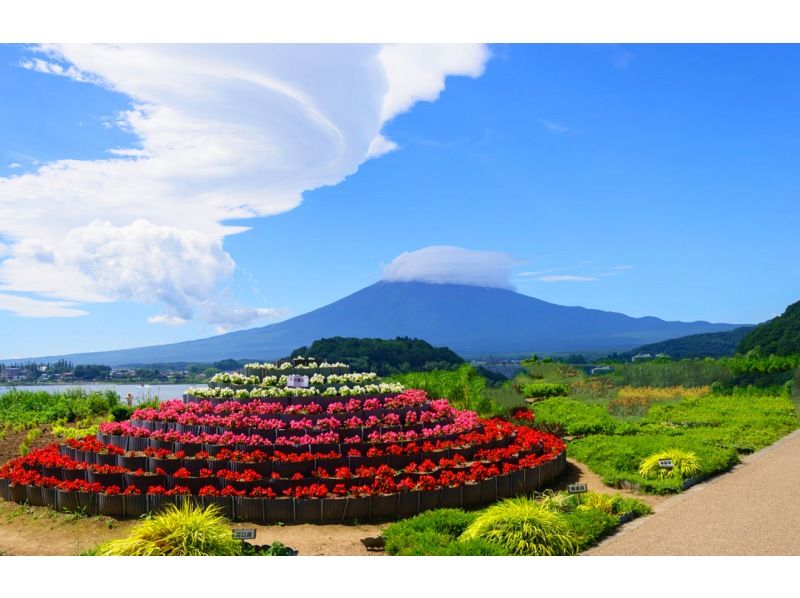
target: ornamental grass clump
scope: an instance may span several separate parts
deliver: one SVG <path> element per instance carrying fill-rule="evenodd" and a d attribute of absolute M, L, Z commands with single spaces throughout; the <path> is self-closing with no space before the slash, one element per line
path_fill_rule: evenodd
<path fill-rule="evenodd" d="M 642 461 L 639 468 L 639 475 L 649 478 L 657 477 L 662 478 L 674 477 L 687 478 L 697 475 L 701 470 L 699 458 L 695 453 L 676 449 L 672 449 L 651 455 Z M 663 467 L 659 465 L 659 461 L 671 460 L 673 467 L 669 468 Z"/>
<path fill-rule="evenodd" d="M 506 499 L 489 508 L 474 521 L 461 536 L 461 541 L 481 539 L 500 546 L 511 555 L 553 556 L 578 554 L 579 543 L 570 531 L 569 527 L 563 516 L 542 503 L 525 498 Z"/>
<path fill-rule="evenodd" d="M 198 507 L 186 502 L 180 507 L 168 505 L 162 513 L 136 525 L 127 538 L 107 542 L 97 549 L 96 556 L 233 556 L 241 554 L 241 543 L 232 537 L 230 522 L 220 514 L 220 510 L 215 504 L 204 508 Z"/>

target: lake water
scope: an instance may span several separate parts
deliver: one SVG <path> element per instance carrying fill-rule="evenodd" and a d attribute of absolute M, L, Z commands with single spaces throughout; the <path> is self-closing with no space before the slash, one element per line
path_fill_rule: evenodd
<path fill-rule="evenodd" d="M 21 390 L 60 392 L 70 388 L 79 388 L 87 392 L 96 391 L 113 390 L 119 394 L 120 398 L 124 400 L 129 392 L 134 398 L 134 404 L 147 400 L 157 398 L 161 400 L 181 399 L 184 392 L 191 387 L 206 387 L 206 384 L 170 384 L 156 385 L 114 384 L 113 383 L 103 384 L 92 384 L 34 385 L 21 385 L 16 388 Z M 0 395 L 14 387 L 8 386 L 0 386 Z"/>

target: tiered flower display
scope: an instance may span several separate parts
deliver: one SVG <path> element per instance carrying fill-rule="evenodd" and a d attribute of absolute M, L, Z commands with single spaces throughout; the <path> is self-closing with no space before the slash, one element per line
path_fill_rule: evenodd
<path fill-rule="evenodd" d="M 220 376 L 211 392 L 199 393 L 191 388 L 182 401 L 166 401 L 157 408 L 139 409 L 128 422 L 102 424 L 97 436 L 51 445 L 0 466 L 0 497 L 41 506 L 133 518 L 185 500 L 219 505 L 229 517 L 263 523 L 282 521 L 315 522 L 403 517 L 440 506 L 471 508 L 539 489 L 564 470 L 565 446 L 558 438 L 509 421 L 479 418 L 474 412 L 455 409 L 445 400 L 431 400 L 424 391 L 377 385 L 374 374 L 351 374 L 343 364 L 248 364 L 243 374 Z M 285 387 L 285 377 L 295 374 L 316 377 L 311 388 Z M 247 389 L 239 396 L 221 392 L 244 384 L 260 391 L 255 396 Z M 348 386 L 361 381 L 386 392 L 371 393 Z M 274 371 L 284 377 L 284 385 L 275 385 Z"/>

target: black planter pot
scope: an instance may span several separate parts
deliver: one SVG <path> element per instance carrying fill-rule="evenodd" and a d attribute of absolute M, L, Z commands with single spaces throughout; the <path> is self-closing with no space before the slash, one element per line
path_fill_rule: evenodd
<path fill-rule="evenodd" d="M 104 486 L 116 485 L 122 489 L 125 487 L 125 483 L 124 474 L 120 473 L 99 473 L 88 469 L 87 478 L 90 483 L 99 483 Z"/>
<path fill-rule="evenodd" d="M 10 489 L 10 481 L 6 478 L 0 478 L 0 498 L 7 501 L 11 500 Z"/>
<path fill-rule="evenodd" d="M 418 491 L 412 491 L 408 492 L 403 492 L 398 495 L 397 514 L 398 517 L 408 517 L 419 513 L 421 509 L 421 493 Z"/>
<path fill-rule="evenodd" d="M 144 515 L 148 512 L 148 495 L 143 494 L 139 495 L 123 495 L 124 516 L 128 518 L 138 518 Z"/>
<path fill-rule="evenodd" d="M 162 495 L 147 495 L 147 505 L 149 513 L 158 513 L 164 510 L 169 504 L 176 505 L 182 504 L 177 500 L 181 497 Z"/>
<path fill-rule="evenodd" d="M 63 480 L 63 471 L 62 467 L 42 467 L 42 475 L 48 477 L 53 477 L 59 480 Z"/>
<path fill-rule="evenodd" d="M 407 455 L 388 455 L 386 458 L 386 462 L 388 466 L 396 470 L 399 470 L 405 467 L 409 462 Z"/>
<path fill-rule="evenodd" d="M 482 505 L 482 489 L 480 483 L 467 483 L 462 486 L 463 508 L 467 509 L 474 508 Z"/>
<path fill-rule="evenodd" d="M 526 479 L 525 469 L 521 469 L 510 473 L 509 475 L 511 483 L 511 488 L 512 496 L 520 496 L 526 494 L 525 485 L 525 477 Z"/>
<path fill-rule="evenodd" d="M 167 477 L 163 475 L 136 475 L 129 473 L 124 474 L 126 486 L 133 486 L 140 490 L 143 493 L 147 493 L 150 486 L 160 486 L 167 488 Z"/>
<path fill-rule="evenodd" d="M 481 482 L 481 503 L 485 505 L 495 502 L 498 498 L 497 485 L 496 477 L 486 479 Z"/>
<path fill-rule="evenodd" d="M 340 498 L 326 498 L 319 500 L 322 504 L 321 509 L 321 520 L 324 522 L 342 521 L 345 516 L 346 507 L 348 499 L 346 498 Z"/>
<path fill-rule="evenodd" d="M 440 501 L 439 508 L 461 508 L 463 503 L 462 496 L 462 486 L 456 487 L 443 487 L 441 490 Z"/>
<path fill-rule="evenodd" d="M 134 471 L 138 469 L 147 469 L 149 466 L 149 458 L 143 455 L 139 456 L 132 456 L 118 455 L 116 464 L 120 466 Z"/>
<path fill-rule="evenodd" d="M 197 443 L 176 443 L 176 450 L 184 451 L 187 456 L 192 456 L 199 452 L 203 450 L 203 444 Z"/>
<path fill-rule="evenodd" d="M 322 521 L 322 516 L 323 500 L 319 499 L 295 499 L 295 521 L 299 523 L 318 523 Z"/>
<path fill-rule="evenodd" d="M 229 461 L 225 459 L 210 459 L 206 461 L 206 467 L 215 473 L 222 470 L 232 470 L 231 465 Z"/>
<path fill-rule="evenodd" d="M 315 460 L 310 460 L 308 461 L 295 462 L 279 461 L 275 461 L 272 463 L 274 472 L 278 473 L 283 477 L 291 478 L 296 472 L 306 476 L 310 475 L 315 467 Z"/>
<path fill-rule="evenodd" d="M 57 507 L 57 497 L 56 488 L 52 487 L 41 487 L 42 498 L 44 506 L 54 509 L 58 508 Z"/>
<path fill-rule="evenodd" d="M 11 484 L 9 488 L 9 496 L 11 501 L 18 503 L 24 503 L 28 500 L 27 493 L 27 487 L 24 485 L 15 485 Z"/>
<path fill-rule="evenodd" d="M 370 502 L 371 518 L 380 519 L 392 519 L 397 517 L 398 505 L 398 494 L 389 494 L 387 495 L 374 495 L 370 497 Z"/>
<path fill-rule="evenodd" d="M 95 515 L 97 511 L 96 505 L 97 503 L 97 494 L 86 492 L 64 491 L 57 488 L 57 507 L 59 511 L 74 512 L 83 512 L 90 515 Z"/>
<path fill-rule="evenodd" d="M 441 490 L 437 489 L 438 490 L 424 490 L 419 492 L 419 500 L 420 512 L 438 508 L 440 500 Z"/>
<path fill-rule="evenodd" d="M 351 519 L 364 520 L 368 519 L 370 515 L 370 497 L 367 496 L 363 497 L 348 497 L 345 501 L 343 519 L 347 520 Z"/>
<path fill-rule="evenodd" d="M 75 449 L 67 445 L 60 445 L 59 450 L 62 455 L 74 460 L 75 458 Z"/>
<path fill-rule="evenodd" d="M 264 480 L 250 481 L 244 481 L 228 480 L 226 484 L 230 485 L 237 490 L 243 490 L 249 494 L 255 487 L 262 486 L 266 483 Z"/>
<path fill-rule="evenodd" d="M 369 467 L 376 467 L 384 463 L 385 463 L 385 457 L 349 457 L 349 466 L 351 470 L 355 471 L 358 467 L 362 466 Z"/>
<path fill-rule="evenodd" d="M 41 490 L 41 486 L 35 485 L 25 485 L 26 490 L 27 502 L 32 506 L 44 506 L 44 502 L 42 496 Z"/>
<path fill-rule="evenodd" d="M 282 496 L 283 491 L 294 486 L 298 482 L 284 478 L 277 478 L 279 479 L 270 478 L 267 482 L 267 486 L 273 490 L 277 496 Z"/>
<path fill-rule="evenodd" d="M 261 498 L 243 497 L 235 497 L 235 502 L 236 518 L 242 521 L 248 521 L 260 524 L 265 523 L 264 508 L 265 499 Z"/>
<path fill-rule="evenodd" d="M 346 457 L 339 457 L 335 458 L 324 458 L 316 459 L 314 469 L 321 467 L 325 469 L 331 474 L 333 474 L 337 468 L 346 467 L 350 466 Z"/>
<path fill-rule="evenodd" d="M 124 503 L 123 496 L 118 494 L 116 495 L 98 494 L 98 514 L 107 516 L 120 518 L 124 517 Z"/>
<path fill-rule="evenodd" d="M 233 461 L 230 463 L 231 467 L 230 470 L 242 473 L 249 469 L 265 477 L 269 477 L 273 472 L 273 463 L 270 461 L 264 461 L 256 463 L 252 463 L 237 461 Z"/>
<path fill-rule="evenodd" d="M 79 480 L 87 480 L 87 470 L 83 469 L 79 469 L 63 468 L 62 473 L 62 478 L 64 481 Z"/>
<path fill-rule="evenodd" d="M 149 438 L 145 437 L 129 437 L 127 440 L 126 446 L 122 446 L 121 448 L 125 448 L 129 451 L 142 451 L 150 446 Z"/>
<path fill-rule="evenodd" d="M 169 475 L 173 474 L 184 465 L 181 459 L 160 459 L 153 457 L 149 457 L 149 470 L 154 472 L 156 468 L 161 468 Z"/>
<path fill-rule="evenodd" d="M 108 465 L 117 466 L 117 455 L 110 453 L 95 453 L 95 463 L 99 465 Z"/>
<path fill-rule="evenodd" d="M 503 474 L 497 477 L 497 489 L 498 499 L 502 499 L 511 498 L 513 495 L 513 490 L 511 476 L 510 474 Z"/>
<path fill-rule="evenodd" d="M 199 476 L 200 470 L 206 468 L 207 468 L 207 461 L 204 459 L 185 458 L 182 462 L 184 468 L 188 469 L 192 476 Z"/>
<path fill-rule="evenodd" d="M 525 493 L 529 494 L 539 489 L 540 485 L 539 481 L 540 475 L 540 468 L 537 466 L 523 469 L 524 477 L 524 483 Z"/>
<path fill-rule="evenodd" d="M 200 498 L 202 507 L 206 507 L 212 505 L 216 505 L 220 510 L 221 514 L 228 519 L 234 519 L 234 497 L 228 496 L 203 496 L 198 498 Z"/>
<path fill-rule="evenodd" d="M 209 455 L 213 456 L 217 455 L 219 451 L 226 447 L 224 445 L 212 444 L 205 444 L 204 449 Z"/>
<path fill-rule="evenodd" d="M 197 477 L 177 478 L 173 476 L 167 476 L 167 482 L 170 489 L 179 486 L 188 487 L 192 494 L 198 494 L 201 488 L 209 485 L 217 487 L 217 478 L 203 478 Z"/>
<path fill-rule="evenodd" d="M 264 515 L 265 521 L 269 523 L 282 522 L 290 522 L 294 521 L 294 499 L 288 498 L 282 498 L 278 499 L 264 499 Z"/>

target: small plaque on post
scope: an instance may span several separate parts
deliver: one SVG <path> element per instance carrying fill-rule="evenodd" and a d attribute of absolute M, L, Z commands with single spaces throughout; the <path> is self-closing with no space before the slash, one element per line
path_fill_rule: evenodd
<path fill-rule="evenodd" d="M 567 487 L 568 493 L 573 494 L 585 493 L 589 491 L 588 490 L 587 484 L 583 483 L 579 483 L 575 484 L 569 484 Z"/>
<path fill-rule="evenodd" d="M 240 540 L 252 540 L 256 538 L 256 529 L 252 528 L 246 528 L 242 529 L 233 529 L 233 538 Z"/>
<path fill-rule="evenodd" d="M 671 459 L 660 459 L 658 462 L 659 467 L 667 469 L 671 469 L 674 467 L 673 463 Z"/>
<path fill-rule="evenodd" d="M 289 388 L 309 388 L 309 377 L 306 375 L 300 375 L 295 374 L 287 376 L 287 380 L 286 385 Z"/>

